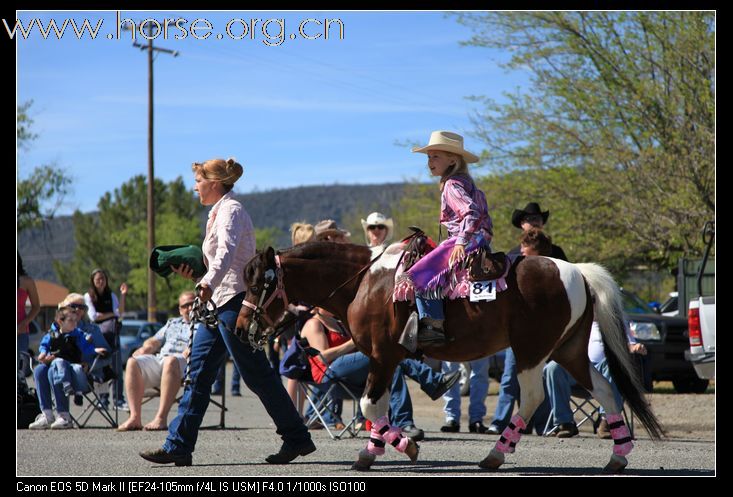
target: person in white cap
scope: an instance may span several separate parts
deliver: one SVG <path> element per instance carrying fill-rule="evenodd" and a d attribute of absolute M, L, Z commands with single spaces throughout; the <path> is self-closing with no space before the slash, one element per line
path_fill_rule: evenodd
<path fill-rule="evenodd" d="M 428 156 L 428 167 L 432 175 L 440 177 L 441 203 L 440 223 L 447 228 L 449 237 L 405 272 L 407 282 L 414 287 L 419 318 L 418 342 L 422 344 L 440 344 L 446 341 L 443 327 L 444 315 L 442 297 L 453 289 L 452 267 L 481 246 L 488 247 L 493 235 L 492 223 L 484 193 L 475 184 L 468 171 L 468 163 L 478 162 L 479 157 L 464 149 L 463 136 L 447 131 L 433 131 L 427 146 L 413 148 L 413 152 L 424 153 Z"/>
<path fill-rule="evenodd" d="M 383 214 L 379 212 L 373 212 L 368 215 L 366 220 L 362 219 L 361 222 L 365 235 L 365 239 L 368 246 L 373 249 L 374 255 L 377 255 L 383 251 L 393 236 L 393 220 L 387 217 Z"/>

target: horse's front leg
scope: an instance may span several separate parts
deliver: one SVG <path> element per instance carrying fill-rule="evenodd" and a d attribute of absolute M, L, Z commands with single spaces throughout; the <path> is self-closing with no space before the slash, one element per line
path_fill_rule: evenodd
<path fill-rule="evenodd" d="M 541 361 L 537 366 L 518 373 L 518 379 L 520 386 L 520 411 L 512 417 L 510 422 L 504 430 L 496 444 L 487 457 L 480 462 L 479 466 L 485 469 L 498 469 L 505 461 L 505 454 L 514 452 L 521 438 L 521 431 L 527 427 L 526 423 L 544 399 L 544 391 L 542 379 L 542 373 L 545 361 Z"/>
<path fill-rule="evenodd" d="M 386 444 L 390 444 L 398 451 L 406 454 L 413 463 L 417 461 L 419 446 L 411 439 L 403 435 L 399 427 L 390 425 L 388 416 L 390 392 L 387 386 L 387 381 L 394 373 L 394 368 L 391 368 L 391 376 L 386 376 L 384 368 L 371 368 L 367 382 L 367 386 L 360 402 L 362 412 L 366 418 L 370 420 L 372 424 L 370 438 L 365 449 L 360 450 L 357 461 L 352 465 L 352 469 L 363 471 L 369 470 L 377 456 L 384 454 Z"/>

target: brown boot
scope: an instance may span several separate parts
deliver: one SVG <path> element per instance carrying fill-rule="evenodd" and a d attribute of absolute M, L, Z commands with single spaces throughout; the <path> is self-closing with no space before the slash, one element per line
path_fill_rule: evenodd
<path fill-rule="evenodd" d="M 418 333 L 418 343 L 422 345 L 430 345 L 447 343 L 448 341 L 443 329 L 443 320 L 440 320 L 426 317 L 421 319 L 420 318 Z"/>

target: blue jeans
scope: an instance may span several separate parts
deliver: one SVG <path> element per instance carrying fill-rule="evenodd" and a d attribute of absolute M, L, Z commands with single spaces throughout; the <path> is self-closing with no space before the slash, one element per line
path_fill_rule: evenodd
<path fill-rule="evenodd" d="M 70 363 L 64 359 L 54 359 L 50 365 L 41 363 L 33 371 L 37 394 L 41 410 L 53 410 L 52 395 L 56 403 L 56 411 L 69 413 L 69 404 L 68 395 L 77 392 L 88 391 L 89 385 L 81 365 Z"/>
<path fill-rule="evenodd" d="M 470 389 L 469 408 L 469 423 L 482 421 L 486 413 L 485 399 L 488 393 L 489 383 L 488 375 L 489 357 L 485 357 L 477 360 L 470 361 L 471 369 L 469 380 Z M 460 423 L 461 413 L 461 406 L 460 385 L 457 381 L 443 396 L 445 404 L 444 410 L 447 421 L 454 421 Z M 443 361 L 443 373 L 449 373 L 458 370 L 460 362 L 453 362 Z"/>
<path fill-rule="evenodd" d="M 240 392 L 240 380 L 241 376 L 235 364 L 233 364 L 233 368 L 231 382 L 231 393 Z M 226 359 L 219 370 L 217 377 L 212 387 L 213 391 L 219 391 L 224 388 L 223 380 L 225 373 L 226 363 Z"/>
<path fill-rule="evenodd" d="M 195 334 L 190 359 L 190 372 L 191 384 L 185 388 L 176 417 L 169 426 L 169 434 L 162 448 L 169 453 L 182 454 L 189 454 L 194 451 L 199 429 L 209 403 L 211 388 L 220 367 L 229 353 L 240 372 L 247 387 L 257 395 L 276 426 L 276 431 L 287 446 L 298 449 L 308 443 L 311 438 L 300 416 L 282 384 L 278 373 L 271 368 L 263 350 L 254 350 L 231 332 L 234 328 L 244 295 L 240 293 L 219 308 L 218 315 L 220 322 L 218 329 L 210 329 L 200 323 Z"/>
<path fill-rule="evenodd" d="M 420 319 L 428 317 L 438 320 L 444 320 L 444 311 L 443 300 L 435 300 L 427 299 L 416 294 L 416 305 Z"/>
<path fill-rule="evenodd" d="M 551 361 L 544 367 L 545 384 L 552 408 L 553 422 L 555 426 L 565 423 L 569 423 L 574 422 L 573 414 L 570 405 L 571 387 L 577 383 L 571 375 L 555 361 Z M 623 404 L 623 400 L 611 376 L 605 357 L 603 360 L 593 365 L 611 384 L 615 400 L 619 409 Z M 602 406 L 600 409 L 601 414 L 606 414 Z"/>
<path fill-rule="evenodd" d="M 498 400 L 493 419 L 491 424 L 497 427 L 501 433 L 509 423 L 512 416 L 515 401 L 518 401 L 520 393 L 516 367 L 516 360 L 513 351 L 510 347 L 505 350 L 504 368 L 501 380 Z"/>
<path fill-rule="evenodd" d="M 426 394 L 431 395 L 435 392 L 444 377 L 442 373 L 434 370 L 422 362 L 411 359 L 404 359 L 397 367 L 395 376 L 393 379 L 390 402 L 390 421 L 392 425 L 402 427 L 414 425 L 413 412 L 409 391 L 404 381 L 404 375 L 419 383 L 421 388 Z"/>

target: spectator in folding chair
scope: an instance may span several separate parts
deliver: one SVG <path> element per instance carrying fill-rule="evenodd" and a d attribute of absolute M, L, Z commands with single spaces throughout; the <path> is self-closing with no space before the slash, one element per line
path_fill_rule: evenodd
<path fill-rule="evenodd" d="M 358 389 L 356 393 L 361 394 L 366 382 L 369 371 L 369 358 L 364 353 L 358 352 L 352 339 L 348 338 L 343 327 L 335 317 L 324 309 L 316 308 L 314 316 L 303 327 L 302 336 L 307 342 L 309 346 L 319 351 L 322 356 L 309 356 L 312 377 L 315 383 L 326 385 L 334 379 L 326 372 L 327 368 L 338 378 Z M 395 371 L 390 393 L 390 422 L 395 426 L 400 427 L 405 435 L 417 441 L 424 439 L 424 431 L 414 426 L 411 398 L 403 377 L 407 375 L 419 383 L 424 391 L 434 400 L 440 398 L 460 377 L 459 371 L 446 375 L 435 371 L 423 363 L 410 359 L 403 360 Z"/>
<path fill-rule="evenodd" d="M 103 335 L 99 327 L 95 324 L 86 319 L 86 307 L 84 296 L 78 293 L 70 293 L 58 305 L 58 309 L 67 309 L 76 313 L 78 320 L 77 326 L 84 334 L 86 341 L 91 343 L 94 347 L 95 353 L 99 355 L 96 361 L 94 356 L 85 357 L 83 361 L 89 364 L 94 364 L 94 368 L 88 372 L 100 383 L 116 378 L 111 366 L 112 362 L 112 349 Z M 75 394 L 73 402 L 77 405 L 81 405 L 83 401 L 83 397 L 79 394 Z M 52 322 L 52 328 L 58 329 L 58 325 Z"/>
<path fill-rule="evenodd" d="M 579 434 L 570 405 L 572 386 L 576 384 L 575 379 L 555 361 L 550 361 L 545 365 L 543 373 L 545 381 L 546 395 L 549 400 L 552 419 L 547 421 L 554 422 L 554 427 L 546 432 L 560 438 L 568 438 Z M 600 328 L 595 320 L 592 325 L 588 349 L 588 355 L 592 364 L 611 384 L 617 406 L 621 409 L 623 405 L 623 400 L 615 384 L 607 363 Z M 629 352 L 646 356 L 647 351 L 644 345 L 636 342 L 626 321 L 627 336 Z M 602 404 L 599 409 L 601 416 L 601 421 L 597 431 L 598 438 L 611 439 L 611 434 Z"/>
<path fill-rule="evenodd" d="M 72 419 L 69 412 L 69 396 L 76 393 L 80 394 L 89 387 L 85 372 L 88 365 L 82 362 L 83 358 L 92 356 L 95 352 L 93 344 L 87 341 L 82 330 L 77 327 L 78 316 L 68 308 L 57 310 L 56 317 L 57 329 L 51 329 L 42 339 L 39 345 L 38 365 L 34 370 L 34 376 L 41 412 L 33 423 L 29 424 L 29 429 L 66 429 L 72 427 Z M 56 405 L 57 417 L 53 416 L 52 391 Z"/>
<path fill-rule="evenodd" d="M 167 430 L 168 426 L 167 421 L 169 412 L 174 402 L 186 370 L 186 359 L 189 355 L 190 321 L 189 314 L 196 298 L 194 292 L 185 291 L 180 294 L 178 301 L 180 316 L 169 320 L 154 336 L 147 339 L 139 349 L 135 350 L 127 362 L 125 381 L 127 398 L 130 408 L 130 418 L 116 429 L 121 432 L 139 430 L 143 429 L 149 431 Z M 158 410 L 153 420 L 143 427 L 141 420 L 141 406 L 145 390 L 151 388 L 160 388 L 160 402 Z"/>

